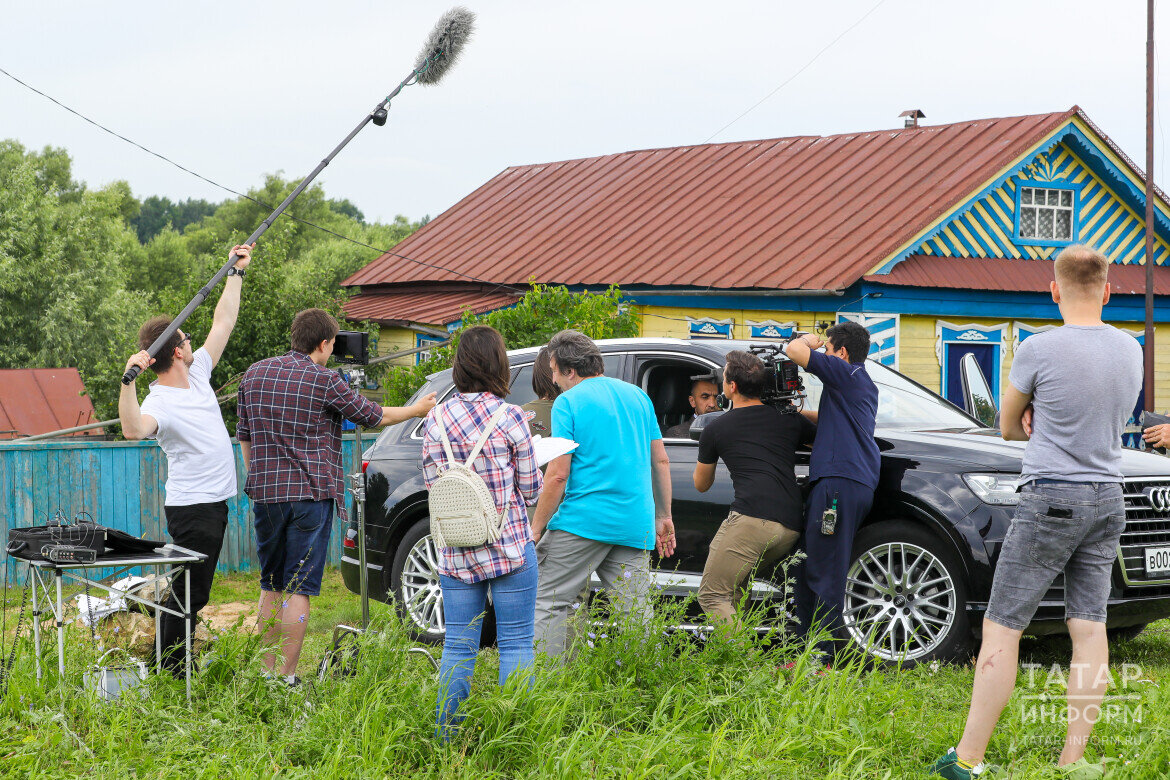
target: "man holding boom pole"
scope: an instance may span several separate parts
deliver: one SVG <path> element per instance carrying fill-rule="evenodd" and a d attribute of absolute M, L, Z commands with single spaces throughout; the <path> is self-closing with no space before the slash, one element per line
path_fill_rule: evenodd
<path fill-rule="evenodd" d="M 226 278 L 207 338 L 202 348 L 192 351 L 190 336 L 179 329 L 153 360 L 146 350 L 169 326 L 172 320 L 164 315 L 147 321 L 138 332 L 141 351 L 129 358 L 126 368 L 153 369 L 157 376 L 140 408 L 134 384 L 122 384 L 119 401 L 119 418 L 127 440 L 155 438 L 167 457 L 168 471 L 164 509 L 169 534 L 175 544 L 208 555 L 206 561 L 190 566 L 190 602 L 194 617 L 207 603 L 228 520 L 227 500 L 238 495 L 234 452 L 210 379 L 236 323 L 243 279 L 253 246 L 237 245 L 231 251 L 239 257 Z M 185 657 L 184 620 L 164 612 L 160 619 L 162 666 L 177 676 L 183 672 Z M 184 598 L 184 580 L 176 578 L 172 588 L 173 605 L 179 610 Z"/>

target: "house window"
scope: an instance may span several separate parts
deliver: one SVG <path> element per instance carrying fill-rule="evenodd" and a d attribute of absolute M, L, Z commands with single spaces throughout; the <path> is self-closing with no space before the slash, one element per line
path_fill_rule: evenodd
<path fill-rule="evenodd" d="M 861 324 L 870 334 L 870 349 L 868 357 L 884 365 L 897 369 L 898 365 L 898 348 L 899 314 L 878 314 L 844 313 L 838 312 L 837 323 L 849 320 Z"/>
<path fill-rule="evenodd" d="M 1052 242 L 1072 242 L 1074 231 L 1074 210 L 1075 196 L 1073 190 L 1060 188 L 1045 188 L 1021 185 L 1018 189 L 1018 238 L 1027 241 Z"/>
<path fill-rule="evenodd" d="M 416 334 L 416 348 L 426 347 L 432 345 L 443 344 L 445 340 L 440 337 L 420 334 Z M 429 359 L 431 352 L 430 350 L 424 350 L 416 354 L 415 365 L 419 365 Z"/>

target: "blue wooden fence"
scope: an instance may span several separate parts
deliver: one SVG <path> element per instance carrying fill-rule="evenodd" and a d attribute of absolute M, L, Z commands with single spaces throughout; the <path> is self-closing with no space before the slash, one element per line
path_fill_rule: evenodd
<path fill-rule="evenodd" d="M 58 510 L 70 518 L 83 511 L 89 513 L 96 523 L 138 536 L 168 541 L 163 505 L 165 496 L 166 458 L 156 442 L 95 442 L 60 440 L 0 444 L 0 510 L 7 537 L 7 528 L 46 524 Z M 243 492 L 244 478 L 238 443 L 233 440 L 240 493 L 229 504 L 229 524 L 218 567 L 219 572 L 250 571 L 258 568 L 250 502 Z M 357 469 L 352 435 L 344 436 L 343 469 L 347 475 Z M 336 565 L 340 559 L 341 527 L 336 521 L 329 548 L 329 563 Z M 362 439 L 367 448 L 375 439 L 369 434 Z M 12 578 L 17 567 L 10 567 Z"/>

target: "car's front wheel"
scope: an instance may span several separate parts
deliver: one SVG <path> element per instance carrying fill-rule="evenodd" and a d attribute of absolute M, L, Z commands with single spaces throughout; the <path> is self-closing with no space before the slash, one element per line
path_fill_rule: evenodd
<path fill-rule="evenodd" d="M 971 652 L 971 634 L 966 612 L 967 602 L 965 583 L 957 556 L 946 543 L 927 529 L 907 521 L 887 521 L 861 529 L 855 538 L 844 603 L 845 624 L 852 641 L 870 655 L 882 661 L 913 664 L 936 660 L 958 660 Z"/>

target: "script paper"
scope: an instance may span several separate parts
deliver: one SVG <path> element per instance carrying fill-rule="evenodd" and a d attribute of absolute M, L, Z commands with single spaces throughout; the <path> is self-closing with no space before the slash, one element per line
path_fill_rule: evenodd
<path fill-rule="evenodd" d="M 537 434 L 533 439 L 535 455 L 538 466 L 542 466 L 559 456 L 570 453 L 578 447 L 578 443 L 568 439 L 557 437 L 543 437 Z"/>

